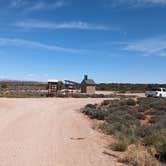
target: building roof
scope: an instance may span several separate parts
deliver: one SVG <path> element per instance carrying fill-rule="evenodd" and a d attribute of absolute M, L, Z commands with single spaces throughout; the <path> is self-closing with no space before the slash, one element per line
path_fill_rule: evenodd
<path fill-rule="evenodd" d="M 93 81 L 95 80 L 89 79 L 85 80 L 85 79 L 81 82 L 86 84 L 89 85 L 95 85 L 97 84 Z"/>
<path fill-rule="evenodd" d="M 60 82 L 57 80 L 48 80 L 48 82 L 56 83 Z"/>

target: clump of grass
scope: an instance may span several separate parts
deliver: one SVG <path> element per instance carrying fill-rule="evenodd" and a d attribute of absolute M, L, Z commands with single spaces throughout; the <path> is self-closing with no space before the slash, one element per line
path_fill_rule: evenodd
<path fill-rule="evenodd" d="M 124 137 L 126 136 L 122 135 L 118 137 L 116 141 L 115 143 L 114 141 L 114 143 L 110 145 L 110 148 L 115 151 L 122 151 L 122 152 L 126 150 L 128 146 L 131 142 L 131 141 L 129 137 Z"/>

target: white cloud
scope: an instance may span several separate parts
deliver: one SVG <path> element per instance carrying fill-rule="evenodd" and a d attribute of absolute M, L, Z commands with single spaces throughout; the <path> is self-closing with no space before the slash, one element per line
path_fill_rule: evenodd
<path fill-rule="evenodd" d="M 72 29 L 89 30 L 110 30 L 113 29 L 109 27 L 104 25 L 97 25 L 84 22 L 80 21 L 68 22 L 61 23 L 49 22 L 45 22 L 34 20 L 30 20 L 32 21 L 25 21 L 14 23 L 13 25 L 20 28 L 31 29 L 55 29 L 53 30 L 60 29 Z"/>
<path fill-rule="evenodd" d="M 28 8 L 27 7 L 27 11 L 33 11 L 44 10 L 48 10 L 60 8 L 66 5 L 66 4 L 63 0 L 59 0 L 59 1 L 52 3 L 47 3 L 42 1 L 34 4 L 34 5 Z"/>
<path fill-rule="evenodd" d="M 146 7 L 161 6 L 165 6 L 166 4 L 166 0 L 107 0 L 106 2 L 114 7 L 122 6 L 135 7 Z"/>
<path fill-rule="evenodd" d="M 75 53 L 82 54 L 87 53 L 87 50 L 76 49 L 72 48 L 67 48 L 54 45 L 49 45 L 34 41 L 32 41 L 21 39 L 16 39 L 4 38 L 0 38 L 0 46 L 22 46 L 34 48 L 38 48 L 45 49 L 51 51 L 62 52 L 71 53 Z"/>
<path fill-rule="evenodd" d="M 27 73 L 27 77 L 35 77 L 37 75 L 33 73 L 29 73 L 28 75 Z"/>
<path fill-rule="evenodd" d="M 53 2 L 51 1 L 37 0 L 33 1 L 23 0 L 11 0 L 10 7 L 13 8 L 20 9 L 24 10 L 24 12 L 36 11 L 45 10 L 50 10 L 60 8 L 66 5 L 65 1 L 63 0 L 57 0 Z"/>
<path fill-rule="evenodd" d="M 166 36 L 162 36 L 164 37 L 158 37 L 146 39 L 132 42 L 120 43 L 125 46 L 124 47 L 123 49 L 126 51 L 134 51 L 142 54 L 146 56 L 153 55 L 162 56 L 166 56 Z"/>
<path fill-rule="evenodd" d="M 44 80 L 48 80 L 49 78 L 49 74 L 41 73 L 28 73 L 23 75 L 25 76 L 22 78 L 22 79 L 26 81 L 42 81 L 43 83 Z M 4 77 L 0 77 L 1 78 L 6 78 Z"/>

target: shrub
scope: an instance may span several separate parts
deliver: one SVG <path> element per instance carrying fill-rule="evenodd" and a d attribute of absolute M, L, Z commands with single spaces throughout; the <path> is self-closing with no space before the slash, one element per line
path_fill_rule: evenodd
<path fill-rule="evenodd" d="M 158 140 L 158 134 L 157 133 L 153 133 L 149 135 L 145 134 L 147 135 L 145 136 L 143 141 L 145 146 L 150 146 L 155 144 Z"/>
<path fill-rule="evenodd" d="M 162 140 L 164 141 L 159 144 L 155 146 L 155 147 L 157 151 L 156 157 L 161 161 L 166 162 L 166 140 Z"/>
<path fill-rule="evenodd" d="M 154 144 L 155 147 L 157 152 L 156 156 L 159 160 L 164 161 L 166 161 L 166 129 L 163 129 L 165 130 L 160 130 L 162 131 L 158 132 L 157 137 L 158 140 L 155 141 Z"/>
<path fill-rule="evenodd" d="M 125 151 L 128 145 L 124 142 L 122 141 L 120 141 L 111 145 L 110 146 L 111 149 L 115 151 Z"/>
<path fill-rule="evenodd" d="M 101 104 L 102 106 L 112 104 L 112 100 L 104 100 Z"/>
<path fill-rule="evenodd" d="M 128 99 L 127 101 L 127 105 L 131 106 L 135 106 L 136 105 L 136 101 L 132 99 Z"/>
<path fill-rule="evenodd" d="M 122 135 L 121 135 L 116 142 L 110 145 L 110 148 L 115 151 L 124 151 L 127 149 L 127 145 L 128 146 L 130 142 L 127 137 L 125 137 Z"/>
<path fill-rule="evenodd" d="M 144 120 L 145 118 L 145 116 L 143 114 L 137 113 L 136 113 L 135 117 L 137 118 L 135 119 Z"/>
<path fill-rule="evenodd" d="M 158 117 L 154 116 L 155 117 L 151 117 L 151 120 L 150 118 L 149 123 L 155 124 L 159 119 Z"/>
<path fill-rule="evenodd" d="M 104 120 L 106 115 L 106 111 L 99 109 L 97 109 L 95 105 L 87 105 L 82 111 L 83 113 L 87 115 L 92 119 Z"/>
<path fill-rule="evenodd" d="M 145 148 L 141 146 L 131 145 L 128 149 L 124 156 L 118 160 L 118 161 L 123 163 L 129 166 L 162 166 L 162 164 L 157 161 L 153 156 L 149 154 Z"/>
<path fill-rule="evenodd" d="M 143 107 L 139 106 L 138 108 L 137 106 L 137 111 L 143 113 L 146 111 Z"/>
<path fill-rule="evenodd" d="M 140 98 L 136 101 L 131 99 L 124 99 L 117 100 L 119 99 L 113 100 L 106 100 L 100 105 L 88 105 L 84 108 L 83 112 L 91 118 L 99 119 L 104 120 L 104 123 L 98 127 L 103 131 L 103 132 L 110 135 L 114 135 L 114 136 L 117 141 L 113 144 L 111 146 L 112 149 L 118 151 L 125 151 L 128 145 L 138 142 L 142 142 L 146 147 L 151 148 L 155 148 L 156 156 L 160 161 L 166 161 L 166 99 L 150 98 Z M 148 123 L 151 123 L 146 125 L 141 126 L 140 121 L 145 119 L 145 115 L 151 115 L 147 117 L 151 117 Z"/>
<path fill-rule="evenodd" d="M 160 131 L 156 131 L 151 134 L 152 135 L 148 135 L 144 138 L 144 142 L 146 146 L 150 146 L 150 145 L 155 147 L 157 154 L 156 152 L 156 156 L 159 160 L 164 161 L 166 161 L 166 129 L 164 129 Z"/>
<path fill-rule="evenodd" d="M 107 97 L 103 94 L 92 94 L 91 97 L 94 98 L 102 98 Z"/>
<path fill-rule="evenodd" d="M 144 126 L 139 126 L 137 129 L 136 133 L 138 137 L 144 137 L 148 135 L 152 134 L 153 131 L 149 129 L 151 128 L 148 126 L 142 125 Z"/>
<path fill-rule="evenodd" d="M 112 128 L 111 124 L 104 122 L 106 123 L 102 123 L 104 124 L 99 125 L 99 129 L 101 129 L 105 134 L 110 135 L 112 134 Z"/>
<path fill-rule="evenodd" d="M 87 108 L 96 109 L 96 105 L 92 104 L 88 104 L 84 107 Z"/>
<path fill-rule="evenodd" d="M 156 129 L 166 129 L 166 113 L 165 115 L 161 116 L 154 126 Z"/>

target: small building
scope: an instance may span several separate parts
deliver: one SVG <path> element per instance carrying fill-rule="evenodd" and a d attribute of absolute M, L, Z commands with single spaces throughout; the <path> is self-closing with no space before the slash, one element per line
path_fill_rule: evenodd
<path fill-rule="evenodd" d="M 81 93 L 94 94 L 96 90 L 96 84 L 94 80 L 92 79 L 88 79 L 88 77 L 89 76 L 85 75 L 84 79 L 81 83 Z"/>
<path fill-rule="evenodd" d="M 48 95 L 51 96 L 57 95 L 59 82 L 58 80 L 48 80 Z"/>

